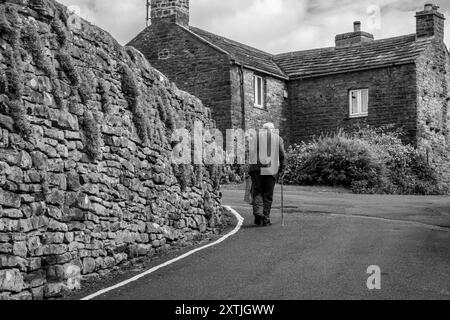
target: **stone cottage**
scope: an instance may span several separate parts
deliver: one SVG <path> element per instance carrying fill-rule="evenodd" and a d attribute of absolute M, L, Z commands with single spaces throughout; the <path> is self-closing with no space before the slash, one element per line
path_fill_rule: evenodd
<path fill-rule="evenodd" d="M 361 31 L 361 22 L 355 22 L 353 32 L 337 35 L 334 47 L 273 55 L 189 25 L 189 0 L 151 0 L 151 24 L 129 43 L 142 52 L 153 65 L 164 73 L 181 88 L 199 97 L 206 105 L 211 107 L 218 127 L 223 130 L 238 127 L 246 129 L 260 126 L 264 122 L 271 121 L 281 128 L 283 136 L 291 143 L 309 139 L 313 136 L 356 124 L 367 124 L 377 126 L 394 124 L 402 127 L 407 134 L 406 141 L 415 144 L 446 139 L 449 130 L 448 87 L 449 52 L 444 43 L 444 16 L 436 5 L 428 4 L 417 15 L 417 33 L 375 41 L 373 34 Z"/>

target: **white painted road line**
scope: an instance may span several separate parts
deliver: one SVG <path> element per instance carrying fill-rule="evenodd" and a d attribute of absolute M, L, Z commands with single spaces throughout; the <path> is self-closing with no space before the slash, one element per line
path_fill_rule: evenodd
<path fill-rule="evenodd" d="M 204 246 L 191 251 L 176 258 L 166 262 L 160 265 L 150 269 L 134 277 L 117 284 L 113 286 L 99 291 L 80 300 L 91 300 L 104 294 L 129 284 L 138 280 L 161 269 L 181 260 L 186 258 L 198 252 L 217 245 L 223 242 L 229 238 L 237 233 L 241 228 L 245 219 L 237 212 L 229 206 L 224 206 L 224 208 L 231 212 L 236 218 L 238 222 L 235 228 L 229 233 L 225 235 L 218 240 L 214 242 Z"/>

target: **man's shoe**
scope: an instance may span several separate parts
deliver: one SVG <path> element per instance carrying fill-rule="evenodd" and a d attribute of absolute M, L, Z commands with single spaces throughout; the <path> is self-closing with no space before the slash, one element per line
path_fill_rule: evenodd
<path fill-rule="evenodd" d="M 272 226 L 272 224 L 270 220 L 271 219 L 267 219 L 263 221 L 262 225 L 263 227 Z"/>
<path fill-rule="evenodd" d="M 261 217 L 257 216 L 255 216 L 255 225 L 260 226 L 261 226 L 263 222 Z"/>

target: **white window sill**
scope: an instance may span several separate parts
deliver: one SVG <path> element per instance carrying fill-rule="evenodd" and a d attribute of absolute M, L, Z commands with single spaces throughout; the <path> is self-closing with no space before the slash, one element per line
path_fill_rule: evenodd
<path fill-rule="evenodd" d="M 351 115 L 348 117 L 352 119 L 357 118 L 363 118 L 368 117 L 368 113 L 366 114 L 361 114 Z"/>

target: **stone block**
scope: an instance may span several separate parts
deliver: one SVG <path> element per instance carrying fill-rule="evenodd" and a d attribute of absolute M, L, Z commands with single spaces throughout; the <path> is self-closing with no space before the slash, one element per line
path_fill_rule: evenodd
<path fill-rule="evenodd" d="M 0 292 L 5 291 L 14 292 L 18 293 L 22 291 L 24 286 L 24 282 L 23 277 L 19 270 L 15 269 L 9 269 L 5 270 L 0 270 Z"/>

